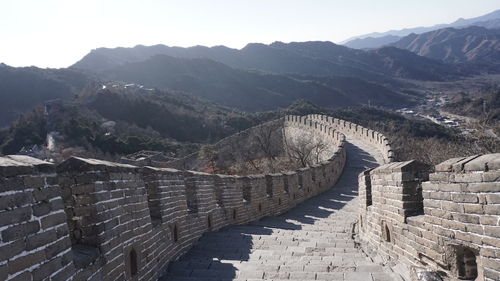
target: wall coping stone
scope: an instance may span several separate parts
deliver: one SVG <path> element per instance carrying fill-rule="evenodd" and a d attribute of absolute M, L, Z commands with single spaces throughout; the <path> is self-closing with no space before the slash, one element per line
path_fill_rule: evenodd
<path fill-rule="evenodd" d="M 372 174 L 390 174 L 396 172 L 411 172 L 416 171 L 420 172 L 427 171 L 431 171 L 433 167 L 429 165 L 418 161 L 416 160 L 408 160 L 410 161 L 397 162 L 393 162 L 386 164 L 383 165 L 376 168 L 371 171 Z"/>
<path fill-rule="evenodd" d="M 265 174 L 252 174 L 247 176 L 243 177 L 245 178 L 254 179 L 261 179 L 265 178 Z"/>
<path fill-rule="evenodd" d="M 463 165 L 468 162 L 480 156 L 478 155 L 472 155 L 474 156 L 464 157 L 452 158 L 445 161 L 435 166 L 435 171 L 438 172 L 459 172 L 463 170 Z"/>
<path fill-rule="evenodd" d="M 144 173 L 159 173 L 157 172 L 168 174 L 179 174 L 183 172 L 183 171 L 171 168 L 162 168 L 149 166 L 145 166 L 140 170 Z"/>
<path fill-rule="evenodd" d="M 108 161 L 89 158 L 71 157 L 57 166 L 57 171 L 60 172 L 93 171 L 121 172 L 130 172 L 137 171 L 141 168 L 131 165 L 112 162 Z"/>
<path fill-rule="evenodd" d="M 495 153 L 497 154 L 489 154 L 480 156 L 466 163 L 465 162 L 464 169 L 466 171 L 483 171 L 496 170 L 500 170 L 500 153 Z"/>
<path fill-rule="evenodd" d="M 50 173 L 55 172 L 55 166 L 51 163 L 27 156 L 21 155 L 9 155 L 4 157 L 0 157 L 0 176 L 9 177 L 26 174 L 30 174 L 39 172 Z"/>

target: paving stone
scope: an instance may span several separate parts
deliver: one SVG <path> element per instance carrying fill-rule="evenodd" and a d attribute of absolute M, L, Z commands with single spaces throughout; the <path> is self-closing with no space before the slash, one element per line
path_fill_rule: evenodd
<path fill-rule="evenodd" d="M 357 266 L 356 268 L 356 272 L 383 272 L 383 267 L 379 265 L 364 265 L 362 266 Z"/>
<path fill-rule="evenodd" d="M 395 279 L 389 274 L 385 273 L 372 273 L 372 275 L 373 281 L 382 281 L 391 280 Z"/>
<path fill-rule="evenodd" d="M 319 272 L 321 273 L 317 273 L 317 280 L 344 280 L 344 273 L 340 272 Z"/>
<path fill-rule="evenodd" d="M 349 281 L 373 281 L 372 276 L 370 272 L 346 272 L 344 275 L 344 280 Z M 389 278 L 388 280 L 390 280 Z"/>
<path fill-rule="evenodd" d="M 220 281 L 233 280 L 249 281 L 258 280 L 303 280 L 390 281 L 395 279 L 389 274 L 385 273 L 383 267 L 368 260 L 365 254 L 356 248 L 351 237 L 352 225 L 357 219 L 358 202 L 357 198 L 358 174 L 367 168 L 374 167 L 383 162 L 382 155 L 371 146 L 355 140 L 347 144 L 349 156 L 344 172 L 335 187 L 315 197 L 305 201 L 286 213 L 246 225 L 232 226 L 203 236 L 191 250 L 178 262 L 174 262 L 170 268 L 167 277 L 159 280 L 177 280 L 181 281 L 216 280 Z M 209 265 L 198 262 L 201 260 L 209 261 Z M 218 262 L 211 262 L 215 258 L 220 258 Z"/>

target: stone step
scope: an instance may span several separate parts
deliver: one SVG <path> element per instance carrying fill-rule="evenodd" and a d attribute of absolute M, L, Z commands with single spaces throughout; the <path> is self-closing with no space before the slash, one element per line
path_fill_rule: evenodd
<path fill-rule="evenodd" d="M 215 232 L 205 234 L 191 250 L 178 261 L 171 263 L 167 275 L 159 280 L 164 281 L 213 281 L 300 280 L 304 281 L 313 280 L 325 281 L 329 280 L 356 281 L 392 281 L 397 279 L 382 266 L 376 264 L 356 247 L 352 238 L 352 225 L 356 222 L 358 209 L 357 188 L 357 176 L 363 169 L 358 167 L 365 167 L 364 158 L 351 157 L 342 177 L 337 185 L 319 196 L 303 202 L 292 210 L 282 215 L 265 219 L 245 225 L 227 227 Z"/>
<path fill-rule="evenodd" d="M 225 271 L 251 271 L 260 270 L 268 272 L 349 272 L 353 271 L 358 272 L 383 272 L 383 266 L 365 263 L 357 263 L 352 260 L 341 260 L 323 261 L 325 260 L 311 261 L 307 262 L 303 260 L 295 260 L 297 261 L 261 262 L 245 262 L 223 263 L 214 261 L 212 262 L 175 262 L 170 265 L 169 272 L 173 275 L 177 276 L 192 275 L 193 272 L 204 272 L 206 269 L 214 272 Z"/>
<path fill-rule="evenodd" d="M 273 280 L 304 280 L 321 280 L 328 281 L 332 280 L 353 281 L 381 281 L 394 280 L 394 275 L 389 273 L 381 272 L 360 272 L 356 271 L 338 272 L 300 272 L 296 271 L 292 272 L 266 272 L 261 270 L 228 272 L 222 271 L 203 271 L 199 271 L 193 272 L 191 276 L 184 276 L 168 275 L 158 280 L 161 281 L 227 281 L 231 280 L 236 281 Z"/>

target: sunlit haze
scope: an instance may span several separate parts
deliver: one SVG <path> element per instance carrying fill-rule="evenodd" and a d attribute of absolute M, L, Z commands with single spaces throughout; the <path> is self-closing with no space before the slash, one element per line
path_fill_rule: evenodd
<path fill-rule="evenodd" d="M 367 1 L 355 0 L 351 1 L 323 0 L 306 1 L 292 0 L 212 0 L 208 1 L 194 0 L 171 1 L 149 0 L 93 0 L 79 1 L 57 0 L 2 0 L 0 22 L 0 62 L 15 66 L 66 67 L 76 62 L 91 50 L 100 47 L 130 47 L 140 44 L 146 45 L 163 44 L 171 46 L 224 45 L 234 48 L 241 48 L 251 42 L 270 43 L 274 41 L 306 41 L 317 40 L 339 42 L 353 36 L 396 29 L 452 22 L 461 17 L 468 18 L 479 16 L 500 8 L 499 0 L 428 0 L 412 1 L 390 0 Z"/>

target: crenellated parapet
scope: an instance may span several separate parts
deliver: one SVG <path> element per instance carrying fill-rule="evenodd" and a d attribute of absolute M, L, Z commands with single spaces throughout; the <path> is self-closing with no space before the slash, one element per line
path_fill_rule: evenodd
<path fill-rule="evenodd" d="M 50 277 L 54 280 L 65 280 L 75 272 L 70 236 L 61 193 L 55 168 L 52 164 L 29 157 L 15 155 L 0 158 L 0 280 L 43 280 Z"/>
<path fill-rule="evenodd" d="M 390 163 L 359 174 L 360 200 L 359 234 L 362 243 L 386 260 L 408 265 L 416 277 L 420 271 L 430 270 L 441 273 L 443 280 L 500 280 L 500 154 L 489 154 L 485 155 L 450 159 L 434 167 L 433 171 L 427 166 L 415 161 Z"/>
<path fill-rule="evenodd" d="M 347 121 L 339 119 L 324 115 L 315 114 L 306 116 L 313 121 L 323 125 L 331 127 L 331 128 L 340 132 L 348 137 L 364 140 L 363 141 L 370 143 L 379 149 L 382 153 L 385 162 L 389 163 L 394 161 L 394 154 L 391 147 L 389 139 L 381 133 L 374 130 L 368 129 L 357 124 Z"/>
<path fill-rule="evenodd" d="M 99 160 L 73 157 L 57 166 L 27 156 L 7 156 L 0 159 L 0 280 L 156 280 L 166 269 L 170 261 L 177 259 L 189 249 L 205 232 L 217 230 L 225 226 L 243 224 L 266 217 L 280 214 L 335 185 L 342 173 L 346 161 L 345 136 L 332 126 L 304 117 L 288 116 L 283 120 L 286 126 L 312 131 L 316 135 L 328 142 L 331 154 L 316 165 L 298 170 L 274 174 L 241 176 L 209 174 L 191 171 L 152 167 L 142 167 Z"/>

